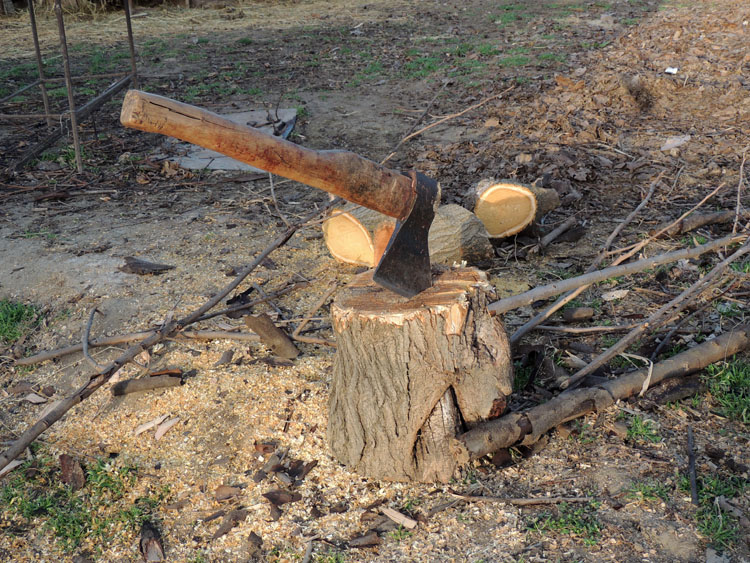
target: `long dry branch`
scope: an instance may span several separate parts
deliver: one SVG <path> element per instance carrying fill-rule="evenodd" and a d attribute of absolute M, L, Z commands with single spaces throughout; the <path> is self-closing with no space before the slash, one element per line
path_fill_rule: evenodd
<path fill-rule="evenodd" d="M 750 239 L 747 239 L 738 250 L 718 264 L 707 274 L 698 280 L 679 295 L 660 308 L 644 322 L 640 324 L 615 344 L 595 358 L 588 364 L 562 383 L 561 387 L 564 389 L 574 384 L 593 372 L 625 349 L 639 338 L 641 334 L 650 329 L 658 328 L 667 322 L 673 315 L 686 307 L 696 295 L 700 294 L 722 275 L 729 265 L 750 251 Z"/>
<path fill-rule="evenodd" d="M 177 333 L 194 322 L 224 299 L 232 291 L 272 252 L 286 243 L 296 231 L 308 222 L 326 211 L 330 206 L 341 201 L 337 198 L 307 217 L 301 222 L 290 227 L 270 244 L 247 266 L 238 273 L 234 280 L 217 293 L 203 305 L 182 319 L 166 321 L 163 326 L 148 337 L 127 349 L 124 353 L 91 377 L 88 382 L 68 397 L 59 401 L 50 411 L 31 426 L 0 455 L 0 471 L 19 455 L 40 435 L 60 419 L 72 408 L 90 396 L 107 382 L 121 368 L 145 350 Z"/>
<path fill-rule="evenodd" d="M 493 452 L 519 443 L 527 445 L 532 444 L 548 431 L 562 423 L 592 411 L 600 411 L 609 407 L 619 400 L 624 399 L 640 392 L 649 372 L 647 367 L 596 386 L 565 391 L 547 402 L 522 412 L 511 413 L 495 420 L 484 423 L 457 437 L 454 443 L 454 455 L 460 460 L 476 459 Z M 724 360 L 750 347 L 750 324 L 746 324 L 654 365 L 650 380 L 652 386 L 668 379 L 692 374 L 715 362 Z"/>
<path fill-rule="evenodd" d="M 568 291 L 577 288 L 582 285 L 589 285 L 609 278 L 634 274 L 660 265 L 686 259 L 692 259 L 718 249 L 747 239 L 747 233 L 728 236 L 711 242 L 688 249 L 683 249 L 622 265 L 609 267 L 580 276 L 559 281 L 513 296 L 501 299 L 490 304 L 487 309 L 493 314 L 500 314 Z"/>

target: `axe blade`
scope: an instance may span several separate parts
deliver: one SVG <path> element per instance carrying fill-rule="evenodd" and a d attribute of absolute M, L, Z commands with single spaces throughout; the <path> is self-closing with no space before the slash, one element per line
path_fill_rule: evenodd
<path fill-rule="evenodd" d="M 432 286 L 432 278 L 428 245 L 428 235 L 440 197 L 440 187 L 436 181 L 418 172 L 411 172 L 412 178 L 415 183 L 416 195 L 412 210 L 406 218 L 398 221 L 384 253 L 373 275 L 373 281 L 405 297 L 412 297 Z"/>

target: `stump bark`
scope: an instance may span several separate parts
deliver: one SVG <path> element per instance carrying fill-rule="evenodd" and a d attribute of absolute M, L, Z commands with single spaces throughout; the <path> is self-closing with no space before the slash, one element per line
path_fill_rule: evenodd
<path fill-rule="evenodd" d="M 408 300 L 373 284 L 370 271 L 360 275 L 338 295 L 331 312 L 338 345 L 330 396 L 328 435 L 332 451 L 337 459 L 359 474 L 378 479 L 448 482 L 459 464 L 451 449 L 455 436 L 481 422 L 499 417 L 505 410 L 513 375 L 508 339 L 499 320 L 489 315 L 487 305 L 493 292 L 483 273 L 474 268 L 447 270 L 436 277 L 433 287 Z"/>

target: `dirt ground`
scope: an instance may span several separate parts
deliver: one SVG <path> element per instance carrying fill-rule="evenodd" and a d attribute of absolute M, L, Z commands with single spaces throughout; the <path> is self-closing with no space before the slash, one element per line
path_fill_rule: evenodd
<path fill-rule="evenodd" d="M 565 204 L 543 219 L 542 233 L 575 214 L 581 227 L 577 240 L 559 241 L 543 255 L 525 256 L 535 233 L 497 243 L 497 260 L 484 267 L 502 296 L 583 272 L 614 226 L 634 209 L 660 174 L 660 183 L 648 208 L 626 229 L 618 246 L 630 244 L 654 227 L 687 211 L 715 188 L 724 186 L 704 207 L 712 211 L 750 203 L 738 185 L 750 179 L 742 154 L 750 148 L 750 6 L 739 0 L 663 4 L 655 1 L 486 3 L 353 1 L 226 4 L 201 9 L 141 8 L 133 21 L 141 88 L 217 111 L 296 106 L 299 119 L 291 140 L 311 148 L 350 150 L 379 161 L 409 132 L 486 100 L 485 104 L 403 143 L 388 164 L 395 168 L 415 168 L 442 181 L 444 203 L 462 203 L 469 188 L 483 178 L 512 178 L 556 189 Z M 301 561 L 312 537 L 312 561 L 706 561 L 747 561 L 750 557 L 747 528 L 727 547 L 709 539 L 685 488 L 687 426 L 694 427 L 698 474 L 747 481 L 750 455 L 748 426 L 720 417 L 706 394 L 665 406 L 636 400 L 568 424 L 531 452 L 514 448 L 501 468 L 486 459 L 466 468 L 449 486 L 379 482 L 349 472 L 332 458 L 326 445 L 326 406 L 334 349 L 305 343 L 293 365 L 278 365 L 260 344 L 221 340 L 164 343 L 139 359 L 153 369 L 171 366 L 192 374 L 181 387 L 114 399 L 107 387 L 74 409 L 40 438 L 50 452 L 74 454 L 86 464 L 101 456 L 139 465 L 138 479 L 122 502 L 168 490 L 152 515 L 163 535 L 168 561 Z M 120 94 L 82 126 L 85 173 L 74 173 L 69 139 L 19 172 L 0 175 L 0 296 L 44 308 L 44 322 L 23 343 L 25 355 L 79 342 L 91 309 L 98 308 L 92 338 L 143 330 L 195 309 L 231 280 L 227 272 L 248 263 L 292 222 L 327 202 L 324 192 L 276 179 L 277 211 L 266 175 L 184 170 L 164 162 L 162 137 L 123 129 L 118 122 Z M 318 315 L 310 335 L 331 338 L 327 304 L 318 312 L 312 308 L 331 283 L 345 284 L 356 270 L 336 263 L 327 253 L 317 223 L 304 228 L 248 278 L 269 293 L 301 280 L 309 282 L 274 301 L 286 320 Z M 715 257 L 675 266 L 667 278 L 648 273 L 597 285 L 580 298 L 597 309 L 593 325 L 634 323 L 669 300 L 716 261 Z M 34 405 L 13 389 L 51 386 L 52 402 L 86 382 L 94 369 L 77 353 L 24 370 L 13 366 L 7 349 L 0 369 L 2 441 L 8 445 L 47 405 Z M 131 529 L 114 529 L 107 543 L 88 536 L 74 550 L 64 550 L 47 529 L 6 512 L 0 519 L 0 553 L 5 561 L 68 561 L 81 555 L 101 561 L 139 561 L 137 534 Z M 75 73 L 128 70 L 122 15 L 111 13 L 67 22 Z M 262 494 L 283 483 L 253 479 L 266 460 L 255 445 L 272 443 L 290 458 L 318 464 L 295 489 L 302 496 L 274 520 Z M 33 48 L 26 15 L 0 21 L 2 97 L 33 79 Z M 697 316 L 676 346 L 722 333 L 747 319 L 747 278 L 737 290 Z M 521 366 L 531 349 L 557 358 L 567 350 L 586 359 L 612 344 L 612 337 L 534 331 L 516 351 Z M 560 520 L 569 508 L 456 501 L 450 491 L 501 497 L 593 497 L 577 516 L 594 528 L 554 529 L 542 523 Z M 378 506 L 389 506 L 420 520 L 414 531 L 382 526 L 377 547 L 349 548 L 346 542 L 373 529 Z M 42 125 L 0 125 L 0 167 L 9 166 L 43 131 Z M 684 237 L 660 239 L 646 247 L 649 256 L 727 234 L 732 226 L 719 224 Z M 120 270 L 127 255 L 176 266 L 159 276 L 140 276 Z M 40 15 L 40 38 L 51 72 L 59 71 L 54 20 Z M 541 379 L 515 394 L 511 408 L 528 407 L 550 396 Z M 659 439 L 650 442 L 621 432 L 622 420 L 649 419 Z M 157 442 L 153 430 L 135 436 L 135 428 L 164 414 L 180 420 Z M 5 113 L 40 112 L 36 95 L 23 95 L 4 105 Z M 245 519 L 214 539 L 223 518 L 210 516 L 238 508 L 248 511 Z M 510 312 L 503 319 L 509 334 L 531 317 L 532 306 Z M 216 331 L 245 326 L 241 320 L 218 317 L 197 327 Z M 92 79 L 78 90 L 79 105 L 106 83 Z M 102 363 L 117 356 L 122 347 L 98 348 L 93 357 Z M 215 500 L 220 485 L 240 487 L 229 501 Z M 624 299 L 604 302 L 600 294 L 613 289 L 630 290 Z M 640 484 L 661 485 L 663 496 L 638 494 Z M 138 376 L 142 369 L 129 364 L 115 378 Z M 750 515 L 746 489 L 734 502 Z M 228 349 L 234 353 L 229 364 L 215 365 Z M 56 93 L 52 108 L 63 108 L 64 94 Z M 655 346 L 652 338 L 641 345 L 648 356 Z M 256 551 L 251 533 L 264 540 Z M 606 376 L 624 367 L 611 364 Z"/>

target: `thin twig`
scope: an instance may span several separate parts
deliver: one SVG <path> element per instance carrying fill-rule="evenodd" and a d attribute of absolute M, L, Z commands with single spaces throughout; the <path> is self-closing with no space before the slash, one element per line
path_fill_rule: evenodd
<path fill-rule="evenodd" d="M 427 126 L 404 137 L 402 143 L 420 135 L 430 129 L 451 120 L 461 116 L 471 111 L 480 107 L 485 104 L 502 96 L 516 87 L 512 86 L 497 94 L 492 96 L 491 96 L 457 113 L 451 114 L 440 119 Z"/>
<path fill-rule="evenodd" d="M 89 339 L 94 317 L 98 310 L 95 306 L 91 311 L 83 332 L 81 348 L 85 358 L 96 370 L 101 370 L 103 367 L 94 360 L 90 355 L 88 350 L 89 346 Z"/>
<path fill-rule="evenodd" d="M 584 285 L 573 290 L 567 294 L 557 299 L 556 302 L 546 309 L 538 314 L 518 329 L 511 335 L 510 340 L 511 345 L 517 344 L 525 335 L 550 317 L 564 306 L 586 290 L 590 286 Z M 607 239 L 598 255 L 587 269 L 586 274 L 595 271 L 606 257 L 606 253 L 613 242 L 627 225 L 630 224 L 637 215 L 647 204 L 653 195 L 664 173 L 662 171 L 651 184 L 646 195 L 639 204 L 612 232 Z M 624 260 L 616 261 L 615 266 Z"/>
<path fill-rule="evenodd" d="M 549 325 L 540 325 L 535 328 L 538 330 L 575 334 L 603 333 L 612 332 L 623 332 L 631 330 L 638 325 L 636 324 L 630 324 L 628 325 L 599 326 L 581 327 L 569 327 Z"/>
<path fill-rule="evenodd" d="M 694 447 L 694 438 L 692 425 L 688 425 L 687 432 L 687 443 L 689 467 L 689 472 L 691 491 L 691 500 L 693 504 L 697 506 L 699 502 L 697 486 L 696 461 Z"/>
<path fill-rule="evenodd" d="M 255 282 L 252 282 L 251 285 L 260 296 L 264 298 L 267 302 L 274 310 L 278 314 L 280 319 L 284 320 L 285 316 L 283 312 L 273 300 L 268 296 L 260 285 Z"/>
<path fill-rule="evenodd" d="M 741 213 L 741 199 L 742 189 L 744 181 L 744 167 L 746 160 L 749 147 L 743 151 L 743 155 L 739 170 L 739 179 L 737 189 L 736 206 L 735 213 L 735 217 L 732 230 L 732 233 L 736 233 Z"/>
<path fill-rule="evenodd" d="M 389 161 L 396 153 L 396 152 L 407 139 L 406 139 L 416 128 L 428 113 L 433 106 L 436 100 L 445 89 L 447 85 L 447 81 L 444 81 L 442 86 L 428 104 L 423 112 L 413 124 L 402 139 L 398 142 L 384 159 L 379 163 L 382 165 Z"/>
<path fill-rule="evenodd" d="M 500 314 L 565 292 L 583 285 L 589 285 L 613 277 L 629 275 L 664 264 L 681 260 L 695 258 L 704 254 L 747 239 L 747 234 L 740 233 L 736 235 L 732 235 L 695 247 L 672 252 L 618 266 L 610 267 L 573 278 L 558 281 L 544 286 L 540 286 L 521 294 L 504 298 L 490 304 L 487 309 L 493 314 Z"/>
<path fill-rule="evenodd" d="M 68 397 L 59 401 L 47 414 L 32 425 L 0 455 L 0 470 L 22 453 L 33 441 L 72 408 L 87 398 L 111 379 L 114 374 L 143 351 L 175 334 L 194 322 L 224 299 L 232 291 L 272 252 L 287 242 L 305 222 L 305 221 L 291 227 L 276 239 L 258 255 L 254 261 L 240 272 L 234 280 L 195 311 L 180 320 L 167 322 L 164 326 L 142 341 L 131 347 L 102 370 L 92 376 L 88 382 Z M 308 216 L 310 220 L 324 212 L 338 201 L 334 200 Z"/>
<path fill-rule="evenodd" d="M 454 497 L 469 502 L 490 502 L 504 504 L 508 504 L 516 506 L 524 506 L 546 504 L 544 505 L 566 503 L 587 503 L 592 501 L 594 497 L 549 497 L 527 498 L 509 498 L 490 496 L 464 495 L 449 490 L 449 494 Z"/>
<path fill-rule="evenodd" d="M 750 251 L 750 239 L 747 239 L 738 250 L 718 264 L 708 273 L 675 298 L 661 308 L 610 348 L 595 358 L 586 366 L 563 382 L 561 387 L 565 389 L 578 382 L 624 350 L 646 330 L 657 328 L 668 322 L 666 317 L 670 317 L 688 305 L 692 297 L 706 290 L 730 264 Z"/>
<path fill-rule="evenodd" d="M 306 316 L 295 329 L 292 334 L 292 338 L 295 339 L 299 336 L 301 332 L 310 321 L 312 316 L 321 308 L 332 294 L 338 289 L 338 285 L 336 281 L 333 281 L 328 291 L 325 292 L 321 297 L 307 313 Z"/>
<path fill-rule="evenodd" d="M 273 174 L 269 172 L 269 179 L 271 195 L 274 206 L 279 216 L 287 227 L 291 227 L 291 223 L 287 219 L 280 209 L 278 203 L 275 193 L 273 177 Z"/>

